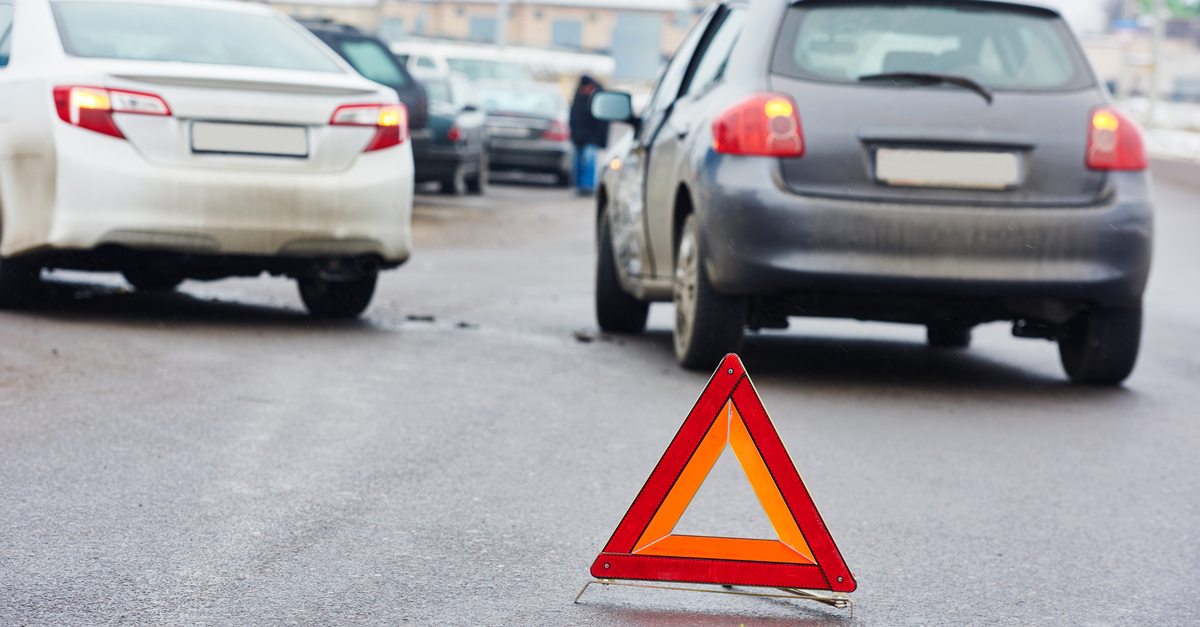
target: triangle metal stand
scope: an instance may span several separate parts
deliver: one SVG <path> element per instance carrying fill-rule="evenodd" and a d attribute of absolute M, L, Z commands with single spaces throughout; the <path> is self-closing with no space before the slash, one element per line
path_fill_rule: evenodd
<path fill-rule="evenodd" d="M 793 588 L 772 588 L 789 594 L 774 594 L 762 592 L 743 592 L 733 590 L 733 586 L 727 585 L 721 585 L 727 590 L 717 590 L 701 588 L 655 585 L 602 578 L 588 581 L 573 602 L 577 603 L 589 586 L 595 584 L 671 590 L 699 592 L 719 594 L 811 600 L 840 609 L 850 608 L 850 618 L 853 618 L 853 603 L 847 593 L 842 593 L 829 591 Z M 705 585 L 686 582 L 663 582 L 685 585 Z"/>

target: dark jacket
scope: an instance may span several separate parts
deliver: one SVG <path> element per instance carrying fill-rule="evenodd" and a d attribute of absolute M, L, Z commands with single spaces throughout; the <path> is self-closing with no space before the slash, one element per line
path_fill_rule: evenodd
<path fill-rule="evenodd" d="M 586 75 L 581 77 L 571 108 L 569 123 L 572 142 L 579 147 L 590 144 L 605 148 L 607 144 L 609 126 L 608 122 L 596 119 L 591 112 L 591 98 L 593 94 L 601 89 L 600 84 Z"/>

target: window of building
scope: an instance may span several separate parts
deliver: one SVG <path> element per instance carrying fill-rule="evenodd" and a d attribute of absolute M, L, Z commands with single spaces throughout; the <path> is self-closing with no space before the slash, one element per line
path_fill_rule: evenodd
<path fill-rule="evenodd" d="M 404 18 L 398 17 L 390 17 L 382 20 L 379 27 L 378 32 L 379 37 L 388 42 L 394 42 L 403 40 L 406 37 L 405 22 Z"/>
<path fill-rule="evenodd" d="M 551 44 L 555 47 L 578 49 L 581 47 L 581 36 L 582 26 L 579 21 L 567 20 L 554 20 L 552 23 L 551 36 Z"/>
<path fill-rule="evenodd" d="M 494 42 L 496 38 L 496 34 L 497 30 L 496 25 L 497 20 L 493 17 L 471 17 L 469 27 L 469 39 L 473 41 L 488 42 Z"/>

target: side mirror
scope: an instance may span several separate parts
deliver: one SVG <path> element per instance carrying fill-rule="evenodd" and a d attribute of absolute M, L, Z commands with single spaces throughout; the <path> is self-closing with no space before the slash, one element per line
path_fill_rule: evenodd
<path fill-rule="evenodd" d="M 629 93 L 609 91 L 598 91 L 591 98 L 591 113 L 596 119 L 612 122 L 620 122 L 631 123 L 634 119 L 631 97 Z"/>

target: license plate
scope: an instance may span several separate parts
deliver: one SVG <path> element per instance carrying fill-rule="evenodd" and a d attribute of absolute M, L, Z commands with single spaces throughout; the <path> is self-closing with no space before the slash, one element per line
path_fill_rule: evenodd
<path fill-rule="evenodd" d="M 980 189 L 1001 190 L 1016 186 L 1019 181 L 1019 161 L 1016 153 L 1000 152 L 947 151 L 881 148 L 876 151 L 875 164 L 875 178 L 886 185 L 901 186 Z"/>
<path fill-rule="evenodd" d="M 530 136 L 530 129 L 525 127 L 488 126 L 487 129 L 489 135 L 495 137 L 524 138 Z"/>
<path fill-rule="evenodd" d="M 295 126 L 206 122 L 193 122 L 191 128 L 191 147 L 193 152 L 296 157 L 308 157 L 308 139 L 307 128 L 303 126 Z"/>

